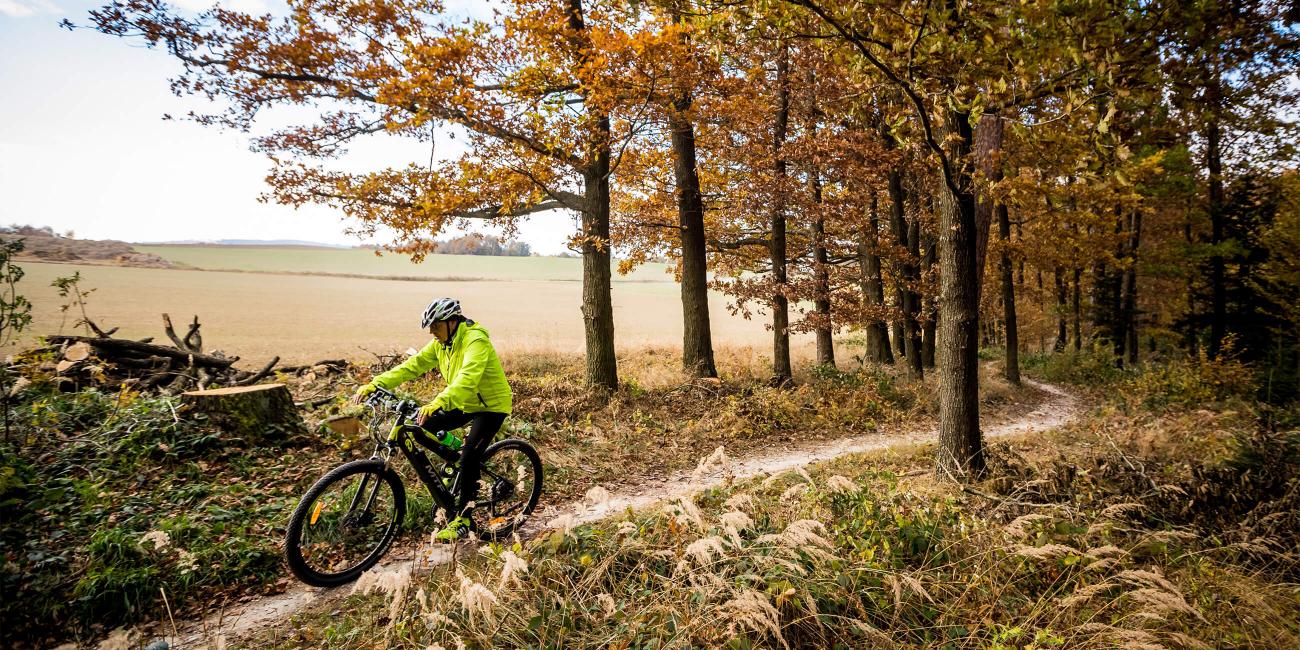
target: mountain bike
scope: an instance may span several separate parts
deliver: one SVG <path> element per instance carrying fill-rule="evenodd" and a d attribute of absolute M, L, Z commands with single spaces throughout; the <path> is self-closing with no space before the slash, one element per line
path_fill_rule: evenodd
<path fill-rule="evenodd" d="M 458 439 L 446 432 L 429 433 L 412 421 L 419 405 L 380 387 L 364 401 L 376 411 L 369 430 L 376 447 L 370 458 L 348 462 L 326 473 L 305 493 L 292 515 L 286 532 L 285 557 L 293 574 L 308 585 L 332 588 L 355 580 L 383 557 L 400 531 L 406 514 L 406 491 L 401 477 L 390 461 L 395 451 L 405 457 L 434 500 L 435 512 L 441 510 L 449 518 L 455 516 L 461 471 Z M 542 488 L 542 464 L 536 449 L 521 439 L 505 439 L 489 445 L 483 453 L 474 507 L 470 510 L 471 530 L 479 539 L 499 540 L 509 536 L 527 519 L 538 503 Z M 397 415 L 385 437 L 379 434 L 388 412 Z M 426 449 L 434 454 L 440 466 L 425 453 Z"/>

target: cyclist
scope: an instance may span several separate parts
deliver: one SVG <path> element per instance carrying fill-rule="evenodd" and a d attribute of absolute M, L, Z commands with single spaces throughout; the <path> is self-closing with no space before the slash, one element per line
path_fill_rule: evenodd
<path fill-rule="evenodd" d="M 381 386 L 390 390 L 437 367 L 447 386 L 428 404 L 420 408 L 418 424 L 428 432 L 448 431 L 470 425 L 462 449 L 460 482 L 457 497 L 457 512 L 445 528 L 434 536 L 440 541 L 453 541 L 467 534 L 470 524 L 468 512 L 477 490 L 482 454 L 502 426 L 512 407 L 512 394 L 499 359 L 484 327 L 463 315 L 459 301 L 451 298 L 436 298 L 423 312 L 420 326 L 435 337 L 420 352 L 359 388 L 354 398 L 358 402 Z"/>

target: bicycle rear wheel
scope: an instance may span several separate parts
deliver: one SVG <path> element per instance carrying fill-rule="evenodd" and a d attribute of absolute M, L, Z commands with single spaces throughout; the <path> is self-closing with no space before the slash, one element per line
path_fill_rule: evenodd
<path fill-rule="evenodd" d="M 535 509 L 542 491 L 543 468 L 539 453 L 526 441 L 518 439 L 506 439 L 489 446 L 484 452 L 478 489 L 474 509 L 469 513 L 479 538 L 495 541 L 505 538 L 517 529 Z"/>
<path fill-rule="evenodd" d="M 335 468 L 316 482 L 303 497 L 292 516 L 286 533 L 285 556 L 290 569 L 302 582 L 319 587 L 334 587 L 353 581 L 379 561 L 398 533 L 405 511 L 404 487 L 398 475 L 381 460 L 370 459 L 350 462 Z"/>

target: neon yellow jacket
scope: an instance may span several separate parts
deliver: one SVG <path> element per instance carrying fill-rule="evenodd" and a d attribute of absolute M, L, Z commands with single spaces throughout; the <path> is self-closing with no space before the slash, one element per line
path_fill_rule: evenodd
<path fill-rule="evenodd" d="M 376 377 L 372 382 L 390 390 L 436 367 L 448 384 L 435 398 L 431 405 L 447 410 L 461 410 L 469 413 L 486 411 L 509 414 L 512 408 L 512 392 L 506 379 L 503 368 L 484 327 L 471 321 L 459 323 L 449 347 L 435 338 L 418 353 L 394 368 Z"/>

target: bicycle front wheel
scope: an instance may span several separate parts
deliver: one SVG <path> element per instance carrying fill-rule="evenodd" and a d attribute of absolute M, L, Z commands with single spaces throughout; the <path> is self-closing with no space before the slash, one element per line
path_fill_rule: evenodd
<path fill-rule="evenodd" d="M 518 439 L 506 439 L 489 446 L 484 453 L 479 484 L 474 508 L 470 513 L 476 531 L 481 538 L 494 541 L 507 537 L 521 525 L 534 510 L 539 500 L 542 489 L 543 468 L 539 454 L 528 442 Z"/>
<path fill-rule="evenodd" d="M 291 517 L 286 535 L 285 554 L 289 568 L 302 582 L 319 587 L 335 587 L 355 580 L 382 557 L 398 533 L 405 511 L 404 487 L 398 475 L 381 460 L 371 459 L 350 462 L 335 468 L 320 479 L 305 494 Z"/>

